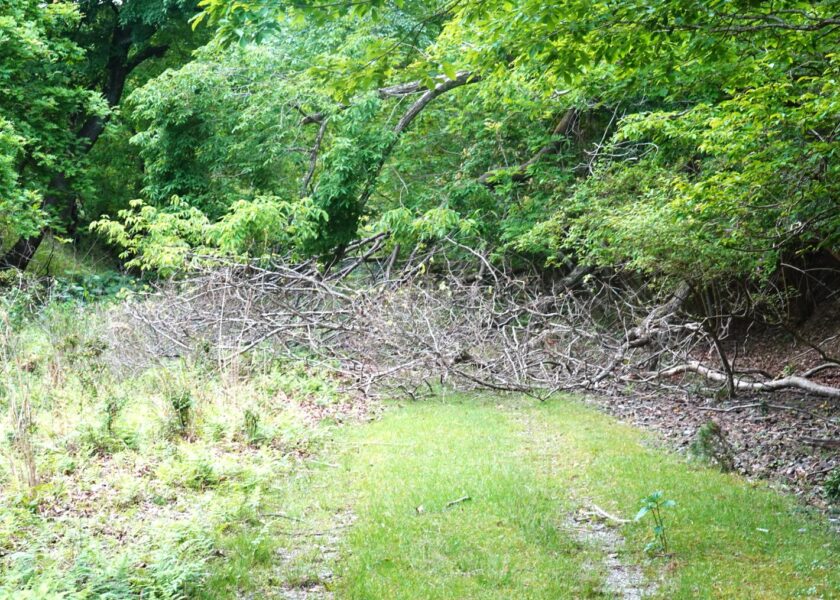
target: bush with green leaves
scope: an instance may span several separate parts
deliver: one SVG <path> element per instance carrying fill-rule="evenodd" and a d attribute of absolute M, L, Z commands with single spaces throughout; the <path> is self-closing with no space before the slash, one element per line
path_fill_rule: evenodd
<path fill-rule="evenodd" d="M 133 432 L 125 431 L 109 433 L 97 427 L 88 426 L 83 428 L 79 435 L 78 441 L 81 449 L 91 456 L 107 457 L 119 452 L 128 450 L 137 451 L 139 447 L 136 436 Z"/>
<path fill-rule="evenodd" d="M 205 490 L 216 486 L 220 483 L 222 479 L 210 461 L 204 457 L 199 457 L 187 463 L 183 482 L 186 487 L 196 490 Z"/>
<path fill-rule="evenodd" d="M 186 435 L 192 427 L 194 414 L 193 407 L 194 400 L 191 391 L 186 389 L 168 391 L 167 398 L 172 411 L 172 424 L 174 431 L 182 435 Z"/>
<path fill-rule="evenodd" d="M 164 434 L 183 437 L 191 437 L 195 432 L 196 413 L 197 409 L 196 394 L 191 378 L 194 374 L 191 370 L 195 366 L 182 361 L 176 365 L 166 366 L 155 374 L 160 384 L 160 390 L 163 402 L 164 424 Z"/>

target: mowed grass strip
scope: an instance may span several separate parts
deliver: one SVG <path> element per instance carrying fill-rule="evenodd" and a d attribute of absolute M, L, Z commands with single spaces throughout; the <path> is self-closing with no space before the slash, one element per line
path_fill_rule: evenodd
<path fill-rule="evenodd" d="M 380 421 L 356 431 L 346 442 L 346 486 L 356 489 L 355 510 L 358 520 L 348 536 L 336 593 L 337 598 L 380 599 L 510 599 L 573 598 L 600 597 L 600 579 L 586 564 L 598 558 L 563 530 L 568 501 L 559 486 L 547 485 L 527 459 L 523 459 L 518 425 L 502 411 L 484 403 L 462 398 L 456 402 L 415 404 L 391 411 Z M 471 498 L 447 507 L 450 502 L 467 497 Z"/>

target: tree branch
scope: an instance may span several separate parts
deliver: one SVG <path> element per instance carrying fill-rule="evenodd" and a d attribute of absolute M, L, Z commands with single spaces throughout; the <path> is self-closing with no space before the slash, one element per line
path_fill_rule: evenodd
<path fill-rule="evenodd" d="M 527 176 L 527 172 L 529 168 L 540 161 L 546 155 L 556 153 L 561 150 L 565 142 L 565 137 L 570 134 L 577 120 L 578 112 L 576 108 L 570 108 L 564 114 L 552 132 L 552 137 L 564 136 L 564 139 L 556 139 L 544 145 L 528 160 L 513 169 L 510 176 L 513 181 L 520 182 L 525 180 Z M 495 168 L 479 176 L 478 182 L 489 187 L 495 187 L 496 183 L 494 180 L 496 176 L 508 170 L 504 168 Z"/>
<path fill-rule="evenodd" d="M 818 396 L 835 399 L 840 399 L 840 388 L 833 387 L 817 383 L 800 376 L 791 376 L 769 381 L 761 382 L 744 381 L 737 378 L 734 382 L 735 387 L 738 391 L 757 392 L 766 392 L 787 389 L 799 389 Z M 653 374 L 657 378 L 668 377 L 689 372 L 695 373 L 715 382 L 727 382 L 727 374 L 707 367 L 696 361 L 690 361 Z"/>
<path fill-rule="evenodd" d="M 447 79 L 433 88 L 427 89 L 417 101 L 407 110 L 394 129 L 394 134 L 399 134 L 406 129 L 417 115 L 433 100 L 448 91 L 467 84 L 476 83 L 480 81 L 480 77 L 474 75 L 470 72 L 465 71 L 458 73 L 454 79 Z"/>
<path fill-rule="evenodd" d="M 321 145 L 327 128 L 328 118 L 322 117 L 320 121 L 320 126 L 310 153 L 310 157 L 308 170 L 303 180 L 301 187 L 301 197 L 306 196 L 309 190 L 314 173 L 316 168 L 318 155 L 320 151 Z"/>
<path fill-rule="evenodd" d="M 163 56 L 170 47 L 167 45 L 160 45 L 158 46 L 149 46 L 138 52 L 127 61 L 126 65 L 126 69 L 129 74 L 131 72 L 137 67 L 144 62 L 152 58 L 158 58 Z"/>
<path fill-rule="evenodd" d="M 360 205 L 365 205 L 372 193 L 374 185 L 387 159 L 397 142 L 399 137 L 426 106 L 438 97 L 451 90 L 465 85 L 479 82 L 481 78 L 468 71 L 458 73 L 454 79 L 447 79 L 433 88 L 427 90 L 412 104 L 393 129 L 394 136 L 392 140 L 384 150 L 378 162 L 367 181 L 360 197 Z M 420 86 L 418 82 L 413 82 L 405 86 Z"/>

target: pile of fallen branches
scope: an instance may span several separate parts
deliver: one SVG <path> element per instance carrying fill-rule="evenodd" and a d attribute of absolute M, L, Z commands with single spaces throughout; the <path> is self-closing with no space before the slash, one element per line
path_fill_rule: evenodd
<path fill-rule="evenodd" d="M 243 263 L 198 256 L 189 274 L 125 305 L 145 355 L 155 357 L 181 356 L 205 353 L 223 364 L 257 348 L 334 371 L 347 386 L 368 394 L 398 388 L 412 397 L 440 382 L 455 387 L 515 391 L 543 397 L 559 390 L 653 386 L 684 390 L 688 376 L 719 387 L 728 394 L 794 389 L 825 398 L 840 399 L 840 389 L 813 381 L 811 375 L 840 366 L 832 360 L 809 372 L 778 378 L 758 371 L 738 371 L 723 349 L 721 319 L 694 318 L 684 307 L 694 292 L 684 281 L 663 295 L 628 283 L 616 274 L 593 274 L 578 268 L 564 277 L 549 278 L 541 270 L 493 264 L 484 255 L 450 240 L 397 262 L 397 251 L 378 260 L 386 239 L 381 234 L 348 248 L 342 260 L 325 268 L 314 261 L 297 263 L 278 259 Z"/>

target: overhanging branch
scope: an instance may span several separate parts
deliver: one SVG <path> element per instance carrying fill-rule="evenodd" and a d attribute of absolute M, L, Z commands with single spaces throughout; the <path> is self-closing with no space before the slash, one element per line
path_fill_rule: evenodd
<path fill-rule="evenodd" d="M 496 186 L 495 178 L 506 170 L 513 181 L 520 182 L 526 179 L 529 168 L 537 163 L 545 156 L 559 152 L 565 143 L 565 137 L 571 134 L 579 114 L 576 108 L 570 108 L 564 114 L 552 132 L 552 137 L 564 136 L 562 139 L 555 139 L 543 146 L 528 160 L 511 170 L 500 168 L 493 169 L 479 176 L 478 182 L 490 188 Z"/>
<path fill-rule="evenodd" d="M 392 140 L 384 150 L 371 175 L 365 185 L 360 197 L 360 206 L 366 204 L 372 193 L 374 185 L 387 159 L 398 141 L 399 137 L 422 111 L 428 105 L 435 99 L 449 91 L 465 85 L 479 82 L 482 78 L 468 71 L 458 72 L 454 79 L 446 79 L 431 89 L 427 88 L 422 94 L 408 109 L 402 116 L 393 130 L 394 136 Z M 416 91 L 423 88 L 417 87 L 421 85 L 417 82 L 413 82 L 402 87 L 410 87 Z M 394 89 L 399 86 L 384 89 Z"/>
<path fill-rule="evenodd" d="M 147 60 L 161 57 L 168 51 L 169 47 L 168 45 L 158 45 L 156 46 L 149 46 L 138 52 L 127 61 L 126 66 L 127 72 L 130 73 L 141 64 Z"/>

